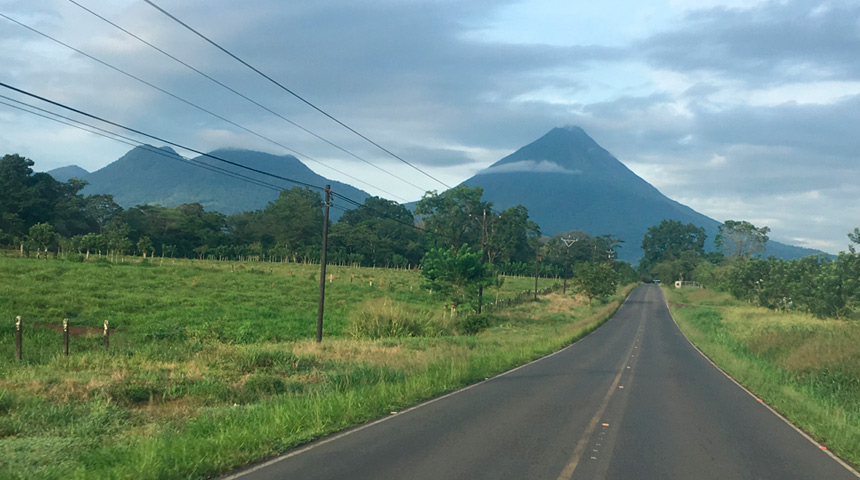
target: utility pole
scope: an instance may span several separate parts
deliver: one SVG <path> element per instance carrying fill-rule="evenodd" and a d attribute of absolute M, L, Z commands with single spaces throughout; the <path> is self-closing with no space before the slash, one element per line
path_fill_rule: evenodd
<path fill-rule="evenodd" d="M 535 279 L 534 296 L 534 300 L 537 301 L 538 282 L 539 272 L 539 267 L 541 259 L 541 256 L 539 252 L 539 248 L 538 246 L 538 251 L 536 256 Z"/>
<path fill-rule="evenodd" d="M 487 229 L 486 222 L 486 208 L 483 209 L 482 226 L 481 249 L 482 253 L 481 262 L 483 265 L 484 261 L 484 257 L 486 254 L 485 249 Z M 482 314 L 483 292 L 483 285 L 479 285 L 478 314 Z"/>
<path fill-rule="evenodd" d="M 569 234 L 566 238 L 561 239 L 567 248 L 566 257 L 567 261 L 565 266 L 570 268 L 570 247 L 574 244 L 579 241 L 579 238 L 571 238 Z M 563 282 L 563 294 L 566 294 L 567 284 L 567 275 L 565 275 Z"/>
<path fill-rule="evenodd" d="M 332 201 L 332 194 L 330 185 L 326 185 L 325 190 L 324 215 L 323 232 L 322 238 L 320 283 L 318 312 L 316 342 L 320 343 L 322 339 L 322 334 L 325 296 L 326 274 L 326 262 L 327 242 L 329 215 L 329 211 Z"/>

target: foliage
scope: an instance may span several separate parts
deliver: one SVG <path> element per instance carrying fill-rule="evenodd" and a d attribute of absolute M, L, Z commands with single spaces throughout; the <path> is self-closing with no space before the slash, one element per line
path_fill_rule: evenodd
<path fill-rule="evenodd" d="M 426 253 L 422 261 L 421 273 L 426 279 L 424 287 L 445 298 L 453 304 L 458 306 L 468 304 L 476 305 L 479 289 L 484 288 L 497 284 L 498 276 L 493 266 L 481 261 L 482 252 L 473 252 L 467 243 L 456 249 L 452 247 L 448 249 L 440 248 L 432 249 Z"/>
<path fill-rule="evenodd" d="M 730 293 L 737 298 L 773 309 L 785 311 L 794 310 L 808 312 L 820 317 L 846 318 L 860 311 L 860 254 L 853 252 L 843 252 L 834 258 L 824 255 L 812 256 L 790 260 L 783 260 L 772 257 L 766 259 L 752 259 L 734 255 L 731 260 L 722 265 L 699 269 L 701 282 Z"/>
<path fill-rule="evenodd" d="M 606 263 L 581 263 L 575 267 L 574 271 L 576 284 L 580 287 L 580 290 L 589 298 L 589 305 L 594 298 L 605 298 L 615 292 L 618 285 L 618 275 L 612 267 L 612 266 Z"/>
<path fill-rule="evenodd" d="M 465 185 L 459 185 L 440 194 L 428 191 L 416 205 L 415 214 L 423 216 L 424 228 L 437 234 L 428 240 L 432 246 L 448 245 L 458 250 L 463 244 L 481 245 L 482 225 L 479 220 L 483 215 L 484 210 L 492 210 L 492 203 L 481 200 L 483 189 L 479 187 L 469 187 Z"/>
<path fill-rule="evenodd" d="M 392 266 L 405 267 L 418 265 L 423 255 L 419 232 L 414 227 L 414 217 L 406 207 L 395 202 L 377 197 L 367 197 L 363 205 L 344 213 L 336 224 L 332 226 L 330 237 L 333 260 L 341 257 L 340 263 L 353 263 L 368 266 Z"/>
<path fill-rule="evenodd" d="M 750 258 L 757 253 L 763 251 L 769 238 L 767 234 L 770 230 L 769 226 L 758 228 L 746 221 L 725 220 L 724 224 L 719 226 L 719 232 L 715 239 L 715 244 L 717 248 L 729 253 L 730 256 L 746 258 Z"/>
<path fill-rule="evenodd" d="M 31 247 L 36 249 L 38 257 L 43 253 L 46 259 L 48 255 L 48 249 L 50 248 L 55 244 L 57 236 L 52 225 L 45 223 L 38 223 L 30 227 L 27 237 L 27 242 Z"/>
<path fill-rule="evenodd" d="M 651 273 L 657 264 L 670 261 L 670 266 L 663 266 L 664 272 L 669 271 L 673 276 L 678 270 L 683 274 L 689 274 L 693 269 L 698 258 L 704 256 L 704 248 L 706 236 L 704 228 L 674 220 L 662 220 L 660 224 L 650 227 L 644 235 L 641 246 L 645 254 L 639 264 L 640 271 L 646 274 Z"/>
<path fill-rule="evenodd" d="M 572 277 L 575 265 L 583 263 L 598 263 L 613 262 L 617 257 L 617 249 L 621 248 L 622 240 L 616 238 L 611 235 L 603 235 L 595 237 L 578 230 L 557 234 L 546 240 L 542 250 L 544 262 L 554 267 L 554 273 L 567 278 Z"/>
<path fill-rule="evenodd" d="M 485 248 L 487 259 L 491 264 L 498 262 L 526 262 L 533 258 L 535 253 L 531 240 L 541 236 L 539 225 L 530 220 L 527 208 L 521 205 L 506 209 L 497 215 L 489 215 L 483 214 L 481 218 L 482 224 L 486 223 L 486 243 Z"/>

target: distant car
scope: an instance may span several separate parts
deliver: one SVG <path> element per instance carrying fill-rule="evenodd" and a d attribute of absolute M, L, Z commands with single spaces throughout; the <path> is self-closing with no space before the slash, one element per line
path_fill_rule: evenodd
<path fill-rule="evenodd" d="M 662 283 L 661 282 L 659 279 L 655 279 L 654 278 L 653 283 L 658 284 Z"/>

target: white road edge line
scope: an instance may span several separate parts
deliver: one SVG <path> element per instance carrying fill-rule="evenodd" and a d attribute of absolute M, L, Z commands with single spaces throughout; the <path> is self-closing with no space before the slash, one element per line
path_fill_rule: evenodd
<path fill-rule="evenodd" d="M 807 433 L 792 423 L 780 413 L 736 380 L 716 364 L 700 349 L 687 337 L 678 325 L 666 300 L 664 294 L 664 300 L 668 311 L 676 327 L 692 347 L 709 363 L 727 378 L 772 413 L 814 445 L 824 452 L 854 475 L 860 478 L 860 473 L 844 460 L 837 456 Z"/>
<path fill-rule="evenodd" d="M 502 377 L 559 354 L 572 347 L 581 340 L 589 336 L 597 330 L 597 328 L 587 335 L 557 351 L 479 382 L 457 389 L 442 396 L 431 399 L 398 412 L 350 429 L 330 437 L 318 440 L 296 450 L 286 453 L 244 470 L 220 478 L 220 480 L 234 480 L 311 450 L 315 448 L 335 441 L 352 434 L 374 426 L 391 419 L 408 413 L 436 402 L 468 390 L 498 378 Z M 605 323 L 611 320 L 626 304 L 634 289 L 630 291 L 622 304 L 616 311 Z"/>

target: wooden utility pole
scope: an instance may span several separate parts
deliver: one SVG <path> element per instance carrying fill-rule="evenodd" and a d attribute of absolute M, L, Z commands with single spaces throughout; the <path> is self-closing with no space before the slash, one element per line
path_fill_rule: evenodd
<path fill-rule="evenodd" d="M 482 253 L 481 262 L 483 265 L 485 253 L 486 237 L 487 230 L 486 221 L 487 220 L 486 213 L 486 208 L 483 209 L 482 226 L 481 249 Z M 478 315 L 482 313 L 483 295 L 483 285 L 480 285 L 479 288 L 478 311 Z"/>
<path fill-rule="evenodd" d="M 331 205 L 332 195 L 330 185 L 326 185 L 325 190 L 324 217 L 322 242 L 321 257 L 320 261 L 321 265 L 319 298 L 316 342 L 320 343 L 322 339 L 322 335 L 324 308 L 326 277 L 326 264 L 327 240 L 329 217 L 329 210 Z"/>
<path fill-rule="evenodd" d="M 539 267 L 541 259 L 541 256 L 539 252 L 538 252 L 536 256 L 535 280 L 534 295 L 534 300 L 537 301 L 538 282 L 539 272 Z"/>

